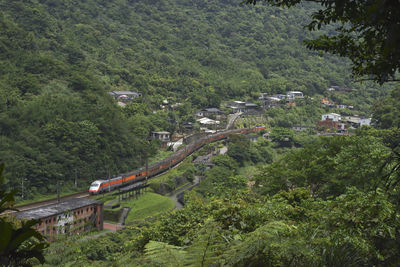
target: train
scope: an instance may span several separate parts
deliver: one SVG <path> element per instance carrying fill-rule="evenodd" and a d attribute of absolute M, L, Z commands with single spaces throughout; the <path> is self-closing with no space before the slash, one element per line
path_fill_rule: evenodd
<path fill-rule="evenodd" d="M 254 126 L 256 127 L 229 130 L 205 136 L 187 145 L 174 153 L 167 158 L 151 165 L 146 168 L 144 167 L 138 169 L 128 173 L 120 174 L 118 176 L 105 180 L 96 180 L 90 185 L 89 192 L 92 195 L 106 192 L 114 190 L 118 188 L 127 186 L 154 176 L 163 172 L 180 163 L 186 157 L 206 144 L 224 139 L 231 134 L 245 134 L 259 131 L 266 128 L 263 126 Z"/>

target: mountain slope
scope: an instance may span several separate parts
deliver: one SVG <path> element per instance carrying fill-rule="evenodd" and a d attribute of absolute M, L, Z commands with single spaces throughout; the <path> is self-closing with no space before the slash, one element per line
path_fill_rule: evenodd
<path fill-rule="evenodd" d="M 0 0 L 0 160 L 6 162 L 9 184 L 16 187 L 22 177 L 26 177 L 31 188 L 41 192 L 52 191 L 56 180 L 60 179 L 68 183 L 77 175 L 86 182 L 137 167 L 143 162 L 142 154 L 149 149 L 145 139 L 150 131 L 156 129 L 174 129 L 169 123 L 169 114 L 164 112 L 152 113 L 165 98 L 190 103 L 195 107 L 217 106 L 223 100 L 234 98 L 250 99 L 262 92 L 278 93 L 288 90 L 302 90 L 308 95 L 323 92 L 329 84 L 352 86 L 346 61 L 330 56 L 322 57 L 307 50 L 300 41 L 313 36 L 300 27 L 307 21 L 311 6 L 288 10 L 262 6 L 240 6 L 240 1 L 194 0 L 139 1 L 117 0 L 62 0 Z M 107 94 L 108 90 L 135 90 L 145 93 L 141 104 L 146 107 L 144 112 L 124 112 L 116 106 Z M 383 93 L 361 84 L 359 94 L 379 96 Z"/>

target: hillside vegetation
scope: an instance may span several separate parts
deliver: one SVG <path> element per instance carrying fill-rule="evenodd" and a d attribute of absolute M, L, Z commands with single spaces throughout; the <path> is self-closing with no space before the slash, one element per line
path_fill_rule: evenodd
<path fill-rule="evenodd" d="M 161 1 L 93 0 L 82 1 L 72 0 L 61 1 L 51 0 L 0 0 L 0 160 L 6 163 L 6 176 L 9 187 L 16 187 L 24 177 L 28 194 L 54 192 L 57 179 L 68 185 L 78 176 L 80 185 L 86 187 L 89 181 L 133 169 L 142 164 L 145 156 L 155 153 L 145 140 L 151 130 L 174 130 L 169 113 L 161 111 L 153 113 L 165 98 L 175 101 L 185 101 L 187 108 L 181 112 L 188 115 L 197 107 L 218 106 L 223 99 L 257 97 L 259 92 L 283 92 L 287 90 L 302 90 L 308 95 L 322 92 L 331 84 L 352 87 L 346 61 L 333 57 L 323 57 L 307 50 L 301 42 L 311 34 L 301 29 L 312 7 L 289 10 L 260 6 L 240 6 L 240 1 L 196 1 L 173 0 Z M 116 106 L 106 92 L 112 90 L 134 90 L 143 92 L 144 97 L 125 111 Z M 351 97 L 356 102 L 367 99 L 365 103 L 384 93 L 364 85 Z"/>

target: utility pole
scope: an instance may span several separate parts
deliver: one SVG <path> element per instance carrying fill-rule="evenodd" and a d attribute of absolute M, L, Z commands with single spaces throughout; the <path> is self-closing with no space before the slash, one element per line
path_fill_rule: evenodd
<path fill-rule="evenodd" d="M 21 177 L 21 188 L 22 186 L 21 193 L 21 198 L 23 201 L 24 197 L 24 179 L 25 178 Z"/>
<path fill-rule="evenodd" d="M 146 163 L 145 161 L 146 174 L 145 179 L 147 183 L 148 177 L 148 161 L 147 152 L 146 154 Z"/>
<path fill-rule="evenodd" d="M 109 193 L 111 190 L 111 177 L 110 170 L 108 170 L 108 179 L 109 177 L 108 181 L 109 189 Z"/>
<path fill-rule="evenodd" d="M 77 186 L 77 170 L 75 167 L 75 179 L 74 184 L 76 188 Z"/>
<path fill-rule="evenodd" d="M 59 204 L 60 200 L 60 182 L 58 178 L 57 180 L 57 201 Z"/>

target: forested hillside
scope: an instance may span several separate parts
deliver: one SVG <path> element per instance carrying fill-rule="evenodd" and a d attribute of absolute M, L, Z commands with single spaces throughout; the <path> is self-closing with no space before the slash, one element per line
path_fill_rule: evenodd
<path fill-rule="evenodd" d="M 60 179 L 69 184 L 76 176 L 85 182 L 131 169 L 143 164 L 143 151 L 148 149 L 146 138 L 150 131 L 156 129 L 170 129 L 167 112 L 153 112 L 165 98 L 190 103 L 195 107 L 218 106 L 223 99 L 257 97 L 259 92 L 283 92 L 287 90 L 302 90 L 308 95 L 322 92 L 331 84 L 360 88 L 352 97 L 357 104 L 361 99 L 370 101 L 383 93 L 366 85 L 352 85 L 346 60 L 328 56 L 323 57 L 307 50 L 301 42 L 311 34 L 302 29 L 312 6 L 291 10 L 259 6 L 241 6 L 239 1 L 170 0 L 166 1 L 89 0 L 85 1 L 71 0 L 62 1 L 50 0 L 0 0 L 0 160 L 6 163 L 6 175 L 9 185 L 16 186 L 24 176 L 29 190 L 41 192 L 54 191 L 55 181 Z M 142 111 L 125 112 L 115 105 L 106 92 L 112 90 L 133 90 L 143 92 Z"/>

